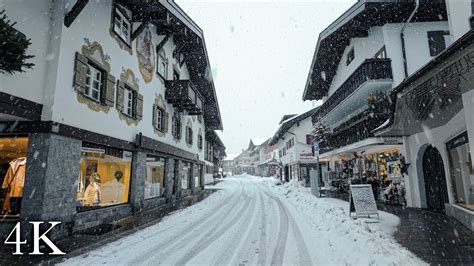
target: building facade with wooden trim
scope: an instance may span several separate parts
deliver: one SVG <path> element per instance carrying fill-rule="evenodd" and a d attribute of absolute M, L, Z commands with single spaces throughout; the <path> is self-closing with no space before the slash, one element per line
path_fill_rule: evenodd
<path fill-rule="evenodd" d="M 317 164 L 317 160 L 312 150 L 312 138 L 313 132 L 312 115 L 319 110 L 319 106 L 304 113 L 297 115 L 287 115 L 283 117 L 277 130 L 268 143 L 268 145 L 274 146 L 278 153 L 278 167 L 277 174 L 283 182 L 288 182 L 294 179 L 306 186 L 310 186 L 310 178 L 309 174 L 311 170 L 318 169 Z"/>
<path fill-rule="evenodd" d="M 444 1 L 415 1 L 365 0 L 356 3 L 322 32 L 319 37 L 303 95 L 303 100 L 323 100 L 322 104 L 312 117 L 318 141 L 319 157 L 322 168 L 322 178 L 326 185 L 343 188 L 354 182 L 367 182 L 374 178 L 378 185 L 375 191 L 376 197 L 382 196 L 383 190 L 390 182 L 402 184 L 401 161 L 406 153 L 401 136 L 375 136 L 373 131 L 388 121 L 390 110 L 390 92 L 406 78 L 443 51 L 451 43 L 446 5 Z"/>
<path fill-rule="evenodd" d="M 93 1 L 75 0 L 19 2 L 6 0 L 2 5 L 9 20 L 18 22 L 14 28 L 32 40 L 27 52 L 33 55 L 34 68 L 23 73 L 0 74 L 0 140 L 2 188 L 16 192 L 6 194 L 2 201 L 3 220 L 0 224 L 2 234 L 9 231 L 16 221 L 41 220 L 53 220 L 63 222 L 53 234 L 56 239 L 162 206 L 179 202 L 184 198 L 197 198 L 204 187 L 205 166 L 214 164 L 219 160 L 206 160 L 206 145 L 216 145 L 216 140 L 206 138 L 206 134 L 223 128 L 203 33 L 199 26 L 173 1 L 150 1 L 146 3 L 124 0 Z M 219 142 L 219 151 L 225 150 L 224 144 Z"/>
<path fill-rule="evenodd" d="M 456 218 L 470 229 L 474 231 L 474 180 L 472 156 L 471 150 L 474 144 L 474 92 L 473 88 L 474 78 L 474 34 L 472 27 L 473 6 L 472 1 L 464 0 L 447 0 L 447 5 L 449 17 L 450 35 L 454 42 L 448 48 L 401 83 L 392 93 L 393 109 L 389 122 L 377 130 L 376 134 L 380 136 L 403 136 L 406 153 L 407 178 L 406 182 L 408 206 L 428 209 L 445 213 Z"/>

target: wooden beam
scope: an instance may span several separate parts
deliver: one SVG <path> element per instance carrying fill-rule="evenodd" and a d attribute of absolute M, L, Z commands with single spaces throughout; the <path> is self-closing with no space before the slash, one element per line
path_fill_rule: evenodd
<path fill-rule="evenodd" d="M 131 41 L 134 41 L 138 36 L 139 35 L 141 34 L 146 27 L 148 23 L 145 21 L 142 23 L 141 23 L 139 27 L 132 33 L 131 37 Z"/>
<path fill-rule="evenodd" d="M 184 42 L 179 45 L 180 44 L 175 45 L 177 46 L 173 52 L 173 57 L 178 58 L 176 59 L 180 59 L 179 57 L 180 55 L 183 51 L 187 45 L 185 42 Z"/>
<path fill-rule="evenodd" d="M 72 8 L 66 15 L 64 19 L 64 24 L 66 27 L 70 27 L 74 21 L 88 3 L 90 1 L 88 0 L 77 0 L 77 1 Z"/>
<path fill-rule="evenodd" d="M 160 42 L 156 47 L 156 52 L 158 53 L 163 47 L 170 38 L 171 36 L 171 34 L 166 34 L 166 35 Z"/>

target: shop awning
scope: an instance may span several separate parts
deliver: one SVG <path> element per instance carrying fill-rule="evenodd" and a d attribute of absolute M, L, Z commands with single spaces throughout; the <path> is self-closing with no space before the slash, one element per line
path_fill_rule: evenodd
<path fill-rule="evenodd" d="M 374 137 L 376 138 L 371 138 L 348 145 L 328 152 L 324 153 L 320 155 L 320 159 L 323 159 L 342 154 L 346 154 L 350 155 L 356 152 L 358 153 L 363 152 L 367 154 L 371 153 L 375 153 L 397 148 L 401 148 L 401 145 L 403 145 L 403 141 L 402 138 L 396 137 L 385 138 L 383 137 Z"/>

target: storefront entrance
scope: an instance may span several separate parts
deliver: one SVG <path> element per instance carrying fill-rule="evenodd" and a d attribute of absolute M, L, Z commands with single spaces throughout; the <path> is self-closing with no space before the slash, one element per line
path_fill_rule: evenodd
<path fill-rule="evenodd" d="M 290 167 L 286 166 L 284 168 L 284 180 L 287 182 L 289 182 L 290 178 L 289 177 L 289 171 L 290 173 L 289 168 Z"/>
<path fill-rule="evenodd" d="M 0 205 L 2 217 L 2 221 L 9 218 L 18 218 L 20 214 L 25 179 L 27 151 L 28 145 L 28 137 L 18 137 L 4 137 L 0 138 L 0 182 L 1 186 L 0 193 Z"/>
<path fill-rule="evenodd" d="M 444 211 L 445 207 L 444 204 L 448 202 L 448 196 L 446 180 L 445 171 L 441 155 L 438 150 L 434 147 L 430 145 L 426 150 L 423 157 L 423 169 L 425 189 L 427 205 L 428 209 L 440 211 Z"/>

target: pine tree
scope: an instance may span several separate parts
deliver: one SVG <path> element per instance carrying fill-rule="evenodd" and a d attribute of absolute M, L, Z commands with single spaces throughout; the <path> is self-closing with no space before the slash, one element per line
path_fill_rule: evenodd
<path fill-rule="evenodd" d="M 22 33 L 12 27 L 17 23 L 12 23 L 8 20 L 4 9 L 0 13 L 0 73 L 5 73 L 12 74 L 15 72 L 23 72 L 27 69 L 32 69 L 35 64 L 26 62 L 29 59 L 33 58 L 33 55 L 26 55 L 26 50 L 31 44 L 31 40 L 26 38 Z"/>
<path fill-rule="evenodd" d="M 320 146 L 320 148 L 326 148 L 326 149 L 330 148 L 331 144 L 331 135 L 332 137 L 331 129 L 323 123 L 318 119 L 318 122 L 314 124 L 313 133 L 315 135 L 318 142 Z"/>

